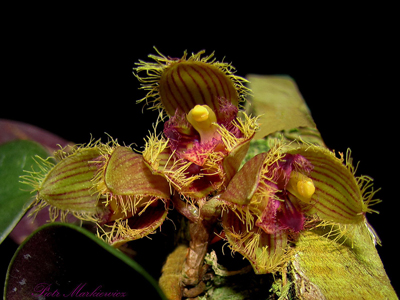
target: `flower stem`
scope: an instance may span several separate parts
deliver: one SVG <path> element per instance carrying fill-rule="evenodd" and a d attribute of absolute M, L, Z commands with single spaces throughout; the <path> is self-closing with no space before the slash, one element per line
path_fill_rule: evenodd
<path fill-rule="evenodd" d="M 183 284 L 191 286 L 195 286 L 201 281 L 204 274 L 203 269 L 203 261 L 208 249 L 208 245 L 210 237 L 210 223 L 202 220 L 197 221 L 199 222 L 189 222 L 189 229 L 191 237 L 188 254 L 186 260 L 183 270 L 184 277 L 183 280 Z"/>
<path fill-rule="evenodd" d="M 213 236 L 212 235 L 216 220 L 220 213 L 220 209 L 215 207 L 215 203 L 216 197 L 208 201 L 200 210 L 200 214 L 196 221 L 189 220 L 189 230 L 191 238 L 187 256 L 183 268 L 182 284 L 187 287 L 184 290 L 184 294 L 193 296 L 194 293 L 196 296 L 204 291 L 205 285 L 203 281 L 203 278 L 207 270 L 207 265 L 204 265 L 204 259 L 207 252 L 209 243 Z"/>

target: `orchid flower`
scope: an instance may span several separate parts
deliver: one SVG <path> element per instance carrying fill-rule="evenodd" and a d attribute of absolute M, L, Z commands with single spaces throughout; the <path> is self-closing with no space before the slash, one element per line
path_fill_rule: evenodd
<path fill-rule="evenodd" d="M 245 80 L 233 74 L 233 66 L 212 60 L 213 54 L 202 58 L 204 50 L 187 58 L 187 52 L 181 59 L 173 59 L 162 56 L 149 56 L 154 59 L 156 63 L 139 62 L 136 70 L 138 79 L 143 83 L 142 88 L 149 91 L 143 101 L 153 103 L 152 109 L 158 109 L 169 116 L 169 120 L 165 122 L 162 136 L 153 135 L 149 138 L 142 156 L 154 173 L 164 176 L 179 194 L 191 201 L 204 201 L 208 195 L 222 191 L 238 169 L 249 147 L 249 143 L 258 128 L 257 118 L 248 116 L 244 111 L 240 112 L 243 117 L 239 117 L 239 106 L 249 91 L 243 84 Z M 145 71 L 148 77 L 141 77 L 137 74 Z"/>
<path fill-rule="evenodd" d="M 123 147 L 114 142 L 105 145 L 99 141 L 85 145 L 77 146 L 69 153 L 60 150 L 54 155 L 58 163 L 54 165 L 47 160 L 41 160 L 37 162 L 42 168 L 41 173 L 31 173 L 25 177 L 26 182 L 32 185 L 37 192 L 36 208 L 35 213 L 46 206 L 50 206 L 50 219 L 54 221 L 60 214 L 63 222 L 69 213 L 83 221 L 91 221 L 100 225 L 102 238 L 115 247 L 119 246 L 129 241 L 143 237 L 151 233 L 162 224 L 166 217 L 170 194 L 169 184 L 161 177 L 152 174 L 145 164 L 140 154 L 134 153 L 130 147 Z"/>
<path fill-rule="evenodd" d="M 357 179 L 354 175 L 354 169 L 349 155 L 345 164 L 343 157 L 339 158 L 332 152 L 319 146 L 307 144 L 301 144 L 295 145 L 288 149 L 278 144 L 268 152 L 259 154 L 247 162 L 231 181 L 226 191 L 220 195 L 220 200 L 224 203 L 223 226 L 231 248 L 240 253 L 250 261 L 256 273 L 260 274 L 280 271 L 289 258 L 291 249 L 288 242 L 296 242 L 296 236 L 303 231 L 314 228 L 318 221 L 345 225 L 366 222 L 365 214 L 372 211 L 369 207 L 380 200 L 372 200 L 375 192 L 369 190 L 371 183 L 371 179 L 364 176 Z"/>

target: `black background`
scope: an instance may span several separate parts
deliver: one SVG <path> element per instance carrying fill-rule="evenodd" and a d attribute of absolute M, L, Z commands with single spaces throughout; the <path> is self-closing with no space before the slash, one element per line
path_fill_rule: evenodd
<path fill-rule="evenodd" d="M 217 59 L 232 63 L 241 77 L 247 74 L 286 74 L 294 78 L 328 147 L 343 152 L 351 148 L 355 162 L 360 161 L 358 173 L 374 177 L 376 188 L 383 188 L 375 195 L 384 201 L 375 207 L 381 213 L 367 216 L 382 240 L 384 247 L 377 247 L 393 285 L 399 260 L 395 257 L 399 217 L 396 174 L 398 166 L 397 125 L 397 107 L 398 97 L 395 93 L 393 28 L 389 18 L 384 18 L 391 8 L 375 8 L 333 11 L 319 8 L 318 17 L 298 14 L 296 19 L 279 11 L 279 18 L 270 20 L 277 12 L 273 10 L 263 11 L 254 7 L 250 12 L 239 10 L 233 14 L 209 8 L 200 15 L 192 14 L 195 9 L 185 10 L 171 6 L 168 11 L 159 7 L 129 9 L 121 7 L 118 13 L 103 6 L 100 12 L 94 7 L 82 12 L 80 8 L 70 9 L 52 8 L 42 13 L 14 10 L 10 11 L 2 30 L 2 90 L 0 117 L 29 123 L 48 130 L 68 140 L 78 143 L 88 142 L 91 137 L 107 139 L 106 132 L 121 143 L 141 145 L 157 115 L 134 103 L 145 95 L 132 73 L 135 62 L 147 59 L 147 54 L 156 54 L 153 45 L 166 56 L 181 57 L 185 48 L 190 53 L 204 49 L 210 54 L 213 50 Z"/>

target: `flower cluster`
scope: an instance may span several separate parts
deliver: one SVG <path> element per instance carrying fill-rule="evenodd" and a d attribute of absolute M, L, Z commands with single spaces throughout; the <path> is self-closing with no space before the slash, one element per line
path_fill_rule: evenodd
<path fill-rule="evenodd" d="M 232 250 L 239 252 L 250 261 L 257 274 L 279 271 L 290 255 L 290 245 L 302 231 L 310 229 L 316 220 L 342 224 L 351 224 L 365 222 L 365 213 L 371 211 L 369 207 L 373 202 L 374 191 L 369 191 L 371 180 L 367 177 L 355 177 L 350 157 L 345 160 L 322 146 L 300 142 L 286 143 L 282 140 L 267 152 L 257 154 L 241 166 L 259 125 L 256 117 L 249 116 L 242 110 L 241 103 L 249 92 L 245 85 L 246 80 L 234 75 L 234 68 L 229 64 L 215 61 L 212 55 L 202 57 L 204 51 L 188 56 L 186 51 L 182 58 L 174 59 L 163 56 L 151 56 L 153 63 L 139 61 L 134 74 L 148 93 L 142 100 L 160 111 L 161 118 L 165 120 L 163 131 L 149 136 L 144 150 L 139 153 L 114 141 L 104 144 L 99 141 L 76 147 L 68 154 L 61 150 L 54 154 L 58 162 L 54 165 L 47 161 L 41 161 L 42 173 L 32 173 L 26 177 L 37 192 L 37 209 L 50 206 L 50 220 L 70 213 L 79 219 L 97 223 L 102 230 L 100 236 L 115 247 L 150 234 L 162 224 L 166 217 L 171 204 L 192 222 L 221 222 L 227 240 Z M 144 72 L 146 77 L 139 76 Z"/>

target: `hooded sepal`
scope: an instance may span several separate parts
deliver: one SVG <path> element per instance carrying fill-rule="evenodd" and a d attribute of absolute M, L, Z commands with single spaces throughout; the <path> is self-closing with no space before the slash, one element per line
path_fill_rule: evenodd
<path fill-rule="evenodd" d="M 45 207 L 50 206 L 50 220 L 55 221 L 59 216 L 63 222 L 69 213 L 82 220 L 95 221 L 99 220 L 105 212 L 104 208 L 99 203 L 100 195 L 93 187 L 93 180 L 102 162 L 102 156 L 103 146 L 98 142 L 84 146 L 77 146 L 68 154 L 61 150 L 55 152 L 55 157 L 58 163 L 54 165 L 47 160 L 40 159 L 38 162 L 41 168 L 41 172 L 37 173 L 31 173 L 24 177 L 25 181 L 33 186 L 37 192 L 34 214 Z"/>
<path fill-rule="evenodd" d="M 157 109 L 162 108 L 169 116 L 173 116 L 178 108 L 187 114 L 196 105 L 207 105 L 216 112 L 218 120 L 220 115 L 225 113 L 220 109 L 219 98 L 225 98 L 238 107 L 240 101 L 244 100 L 249 91 L 244 85 L 246 80 L 238 76 L 234 76 L 234 67 L 227 63 L 222 62 L 218 62 L 213 59 L 214 54 L 202 57 L 205 52 L 204 50 L 188 57 L 186 50 L 182 58 L 172 58 L 166 57 L 157 51 L 160 56 L 152 55 L 148 56 L 156 62 L 154 63 L 139 61 L 138 66 L 135 70 L 135 75 L 142 84 L 142 89 L 147 90 L 148 94 L 140 101 L 149 101 L 154 103 L 152 108 Z M 144 71 L 148 77 L 141 77 L 137 74 Z"/>
<path fill-rule="evenodd" d="M 288 153 L 299 154 L 308 160 L 314 166 L 313 170 L 309 173 L 309 177 L 313 182 L 315 187 L 315 191 L 311 199 L 309 208 L 307 215 L 316 215 L 321 219 L 343 224 L 351 224 L 364 222 L 366 212 L 374 211 L 368 207 L 381 201 L 373 199 L 375 192 L 372 188 L 372 179 L 366 176 L 356 177 L 349 151 L 345 162 L 342 154 L 340 159 L 334 153 L 325 148 L 318 146 L 306 144 L 296 144 L 292 150 L 288 150 Z"/>

